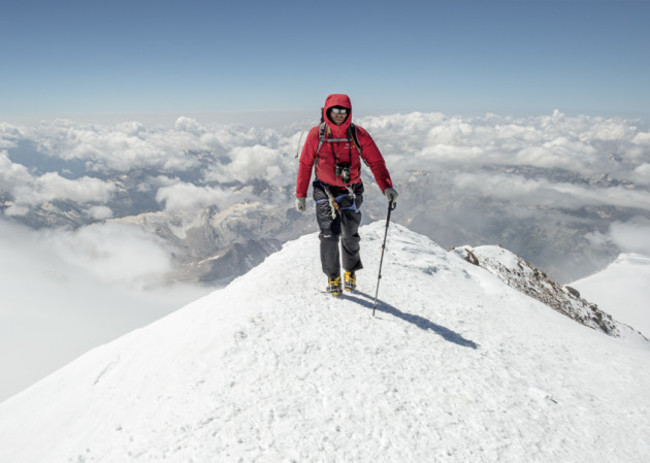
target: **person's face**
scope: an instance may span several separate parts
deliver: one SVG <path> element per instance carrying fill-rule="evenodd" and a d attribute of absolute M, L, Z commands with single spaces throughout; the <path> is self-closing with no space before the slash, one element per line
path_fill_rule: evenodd
<path fill-rule="evenodd" d="M 345 108 L 335 107 L 331 109 L 330 113 L 330 117 L 333 122 L 337 125 L 341 125 L 346 119 L 348 114 L 348 109 Z"/>

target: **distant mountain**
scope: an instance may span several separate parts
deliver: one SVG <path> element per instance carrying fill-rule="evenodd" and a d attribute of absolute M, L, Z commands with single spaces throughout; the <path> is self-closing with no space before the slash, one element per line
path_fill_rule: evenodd
<path fill-rule="evenodd" d="M 512 281 L 503 282 L 503 273 L 472 265 L 456 252 L 445 251 L 429 239 L 398 225 L 390 225 L 376 316 L 371 316 L 384 224 L 379 222 L 361 228 L 364 269 L 358 273 L 359 291 L 335 298 L 323 293 L 325 278 L 320 271 L 317 234 L 312 233 L 290 242 L 253 269 L 223 288 L 148 326 L 95 349 L 20 394 L 0 404 L 1 462 L 237 461 L 416 461 L 645 462 L 650 451 L 647 430 L 650 426 L 650 343 L 636 332 L 612 321 L 617 337 L 583 326 L 509 285 L 537 278 L 515 256 L 492 247 L 470 250 L 477 258 L 515 272 Z"/>

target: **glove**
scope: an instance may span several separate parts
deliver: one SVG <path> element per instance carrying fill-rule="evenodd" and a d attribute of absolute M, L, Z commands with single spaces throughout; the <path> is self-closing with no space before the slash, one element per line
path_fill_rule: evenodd
<path fill-rule="evenodd" d="M 302 213 L 306 210 L 306 198 L 304 197 L 296 197 L 295 204 L 296 210 Z"/>
<path fill-rule="evenodd" d="M 390 187 L 384 190 L 384 194 L 387 198 L 389 202 L 396 202 L 396 201 L 398 197 L 398 193 L 394 188 Z"/>

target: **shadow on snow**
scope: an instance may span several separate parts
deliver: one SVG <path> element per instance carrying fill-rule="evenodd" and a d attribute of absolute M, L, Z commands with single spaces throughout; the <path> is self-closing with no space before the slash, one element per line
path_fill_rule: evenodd
<path fill-rule="evenodd" d="M 445 327 L 432 322 L 426 318 L 416 315 L 403 312 L 395 307 L 379 299 L 377 301 L 376 310 L 389 314 L 415 325 L 419 328 L 425 330 L 431 330 L 448 341 L 464 347 L 469 347 L 476 350 L 479 346 L 474 342 L 465 338 L 461 335 Z M 349 300 L 367 308 L 372 309 L 374 300 L 372 296 L 356 290 L 353 294 L 347 293 L 343 295 L 344 299 Z M 362 298 L 356 297 L 354 295 L 362 296 Z"/>

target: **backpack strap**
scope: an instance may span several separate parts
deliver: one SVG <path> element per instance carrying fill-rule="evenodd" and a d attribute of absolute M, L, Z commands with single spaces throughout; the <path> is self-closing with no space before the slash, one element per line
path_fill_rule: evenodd
<path fill-rule="evenodd" d="M 360 143 L 358 139 L 357 127 L 351 122 L 347 132 L 347 138 L 328 138 L 327 135 L 331 135 L 331 131 L 325 122 L 321 122 L 319 129 L 319 141 L 316 152 L 317 156 L 324 142 L 345 142 L 343 141 L 353 142 L 357 149 L 360 155 L 362 151 Z"/>
<path fill-rule="evenodd" d="M 316 156 L 318 156 L 320 149 L 322 145 L 325 140 L 326 131 L 328 130 L 327 125 L 324 121 L 322 121 L 319 128 L 319 141 L 316 152 Z"/>
<path fill-rule="evenodd" d="M 352 123 L 350 123 L 350 126 L 348 130 L 348 134 L 349 138 L 353 141 L 359 153 L 360 156 L 362 153 L 361 145 L 358 138 L 357 127 Z"/>

